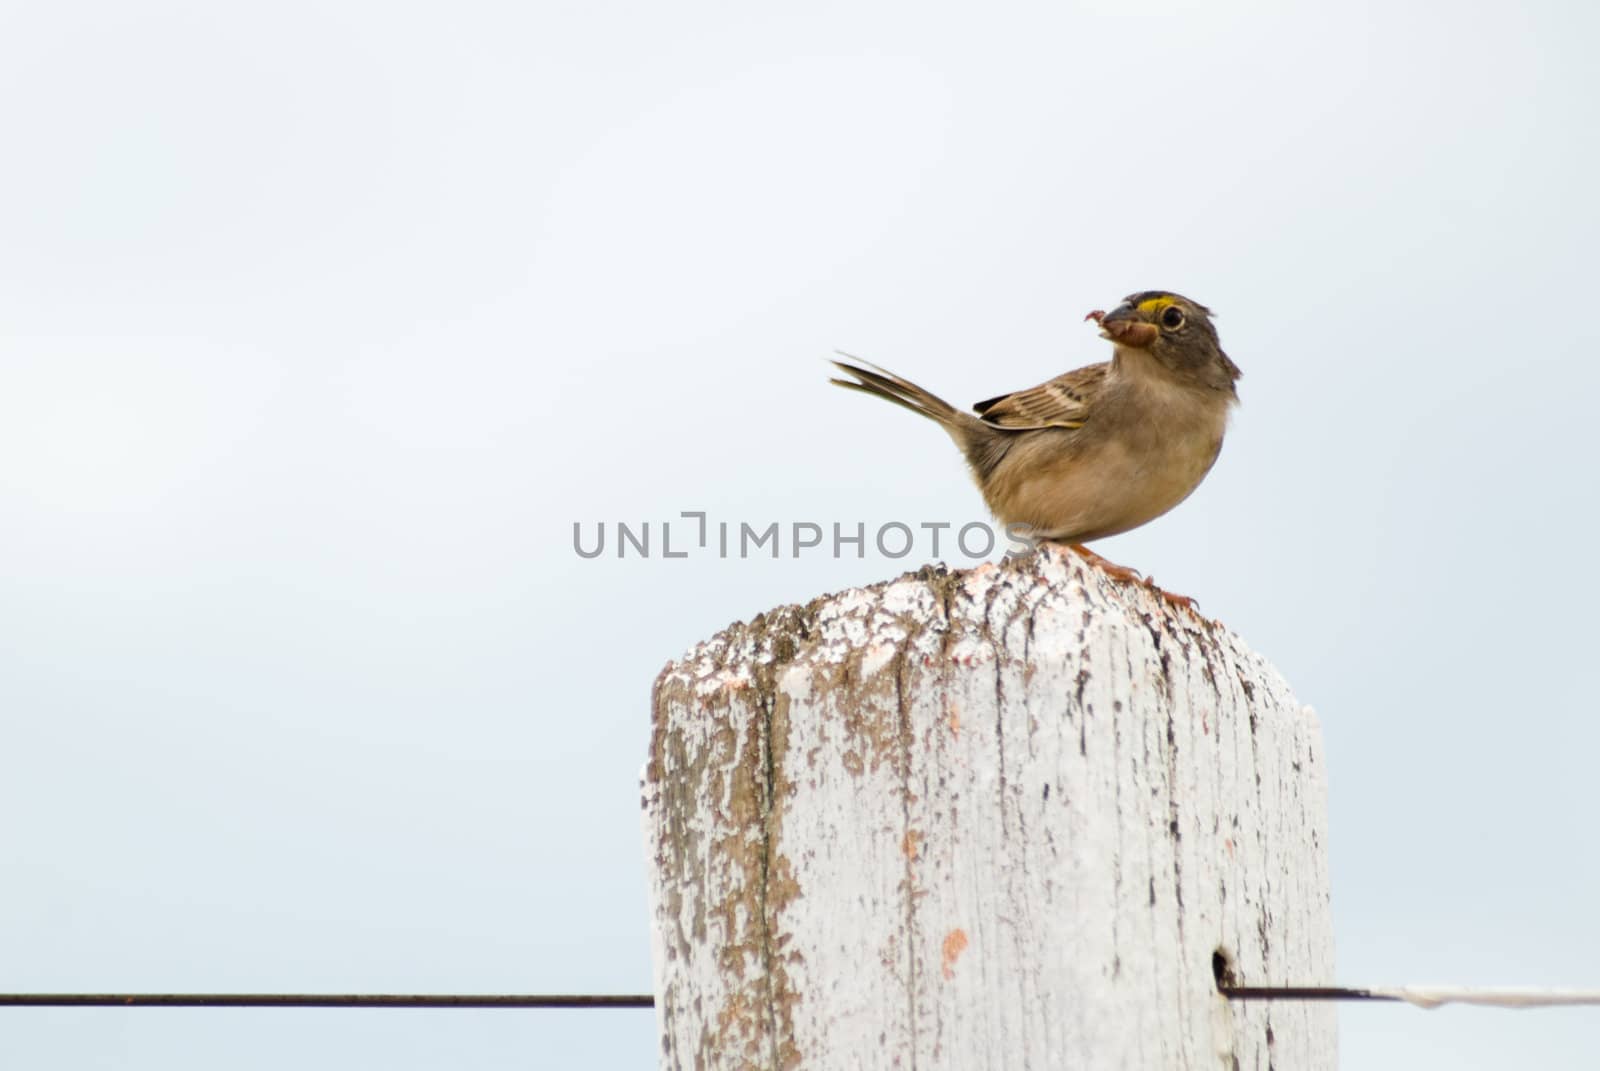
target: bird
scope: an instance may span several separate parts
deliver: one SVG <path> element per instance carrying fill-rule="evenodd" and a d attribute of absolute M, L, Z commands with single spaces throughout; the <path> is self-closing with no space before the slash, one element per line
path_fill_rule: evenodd
<path fill-rule="evenodd" d="M 1161 591 L 1136 571 L 1107 561 L 1083 544 L 1140 527 L 1174 508 L 1194 491 L 1218 459 L 1242 372 L 1222 349 L 1210 309 L 1171 290 L 1147 290 L 1130 295 L 1108 313 L 1097 309 L 1086 316 L 1113 345 L 1111 360 L 1069 371 L 1034 387 L 979 401 L 968 414 L 891 371 L 842 352 L 833 365 L 851 378 L 830 378 L 833 384 L 892 402 L 939 423 L 960 449 L 991 513 L 1011 532 L 1020 531 L 1037 540 L 1064 543 L 1119 580 L 1144 582 L 1175 604 L 1193 608 L 1193 600 Z"/>

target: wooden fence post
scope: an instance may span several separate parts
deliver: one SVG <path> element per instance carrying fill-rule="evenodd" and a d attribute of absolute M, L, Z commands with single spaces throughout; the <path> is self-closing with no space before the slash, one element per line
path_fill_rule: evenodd
<path fill-rule="evenodd" d="M 1334 974 L 1326 858 L 1325 783 L 1319 725 L 1274 669 L 1229 632 L 1167 607 L 1145 590 L 1113 582 L 1066 550 L 1049 546 L 1033 555 L 961 573 L 935 569 L 771 612 L 727 629 L 666 668 L 655 685 L 653 737 L 643 785 L 663 1068 L 990 1068 L 1315 1069 L 1336 1067 L 1335 1011 L 1327 1004 L 1228 1001 L 1216 992 L 1216 970 L 1245 985 L 1331 984 Z"/>

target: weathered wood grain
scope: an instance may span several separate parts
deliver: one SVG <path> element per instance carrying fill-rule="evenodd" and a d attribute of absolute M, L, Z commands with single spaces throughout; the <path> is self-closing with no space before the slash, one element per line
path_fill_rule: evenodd
<path fill-rule="evenodd" d="M 960 573 L 934 569 L 775 611 L 727 629 L 666 668 L 655 685 L 652 746 L 643 781 L 663 1068 L 1331 1068 L 1336 1065 L 1334 1009 L 1324 1004 L 1230 1003 L 1215 992 L 1215 955 L 1241 984 L 1331 983 L 1334 975 L 1325 850 L 1325 787 L 1319 727 L 1274 669 L 1235 637 L 1134 587 L 1113 582 L 1062 548 Z"/>

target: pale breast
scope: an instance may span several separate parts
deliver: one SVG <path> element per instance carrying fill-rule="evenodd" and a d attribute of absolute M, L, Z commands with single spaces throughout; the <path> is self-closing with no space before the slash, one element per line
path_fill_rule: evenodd
<path fill-rule="evenodd" d="M 1231 395 L 1166 381 L 1141 379 L 1117 384 L 1098 400 L 1094 417 L 1082 430 L 1054 435 L 1034 433 L 1018 440 L 995 471 L 985 492 L 990 507 L 1003 523 L 1025 523 L 1040 537 L 1075 542 L 1091 540 L 1131 530 L 1169 511 L 1192 493 L 1216 461 L 1225 431 Z"/>

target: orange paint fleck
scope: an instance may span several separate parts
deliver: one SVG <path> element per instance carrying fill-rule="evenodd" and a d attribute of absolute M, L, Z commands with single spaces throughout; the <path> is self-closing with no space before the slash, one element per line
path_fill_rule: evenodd
<path fill-rule="evenodd" d="M 959 705 L 952 703 L 949 704 L 948 725 L 953 735 L 959 736 L 961 724 Z"/>
<path fill-rule="evenodd" d="M 924 834 L 917 830 L 908 830 L 903 837 L 902 846 L 902 852 L 909 860 L 914 860 L 918 857 L 920 841 L 924 838 Z"/>
<path fill-rule="evenodd" d="M 1231 838 L 1226 838 L 1224 842 L 1225 847 L 1230 860 L 1234 859 L 1235 855 L 1235 844 Z"/>
<path fill-rule="evenodd" d="M 963 929 L 958 928 L 949 932 L 943 940 L 941 974 L 947 981 L 954 978 L 954 963 L 969 943 L 968 938 Z"/>

